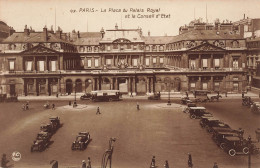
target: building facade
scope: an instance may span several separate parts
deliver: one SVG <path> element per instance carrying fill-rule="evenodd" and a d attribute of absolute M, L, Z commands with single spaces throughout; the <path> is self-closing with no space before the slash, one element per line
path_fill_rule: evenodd
<path fill-rule="evenodd" d="M 64 34 L 60 28 L 55 32 L 44 27 L 42 32 L 31 32 L 26 26 L 23 32 L 16 32 L 1 42 L 0 51 L 1 73 L 0 77 L 1 81 L 0 93 L 4 94 L 24 96 L 31 95 L 49 95 L 79 93 L 89 92 L 93 90 L 104 90 L 117 89 L 126 94 L 138 95 L 147 94 L 152 94 L 155 92 L 179 92 L 186 91 L 203 90 L 227 92 L 243 92 L 248 83 L 247 68 L 247 58 L 248 50 L 245 38 L 231 29 L 232 24 L 224 23 L 217 26 L 207 26 L 203 23 L 194 24 L 192 30 L 186 31 L 180 28 L 181 33 L 176 36 L 151 36 L 149 32 L 146 37 L 142 32 L 141 28 L 135 29 L 119 29 L 117 25 L 112 29 L 106 31 L 102 28 L 100 32 L 78 32 L 74 31 L 69 34 Z"/>

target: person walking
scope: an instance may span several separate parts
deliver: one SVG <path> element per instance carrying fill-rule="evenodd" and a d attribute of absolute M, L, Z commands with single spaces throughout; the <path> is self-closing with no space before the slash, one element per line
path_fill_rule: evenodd
<path fill-rule="evenodd" d="M 152 159 L 150 166 L 150 168 L 155 168 L 156 167 L 155 164 L 155 156 L 153 156 Z"/>
<path fill-rule="evenodd" d="M 189 152 L 188 155 L 188 167 L 191 168 L 193 167 L 192 158 L 191 154 Z"/>
<path fill-rule="evenodd" d="M 137 108 L 137 110 L 140 110 L 140 107 L 138 101 L 136 106 Z"/>
<path fill-rule="evenodd" d="M 260 128 L 257 128 L 256 132 L 255 130 L 256 136 L 256 138 L 259 143 L 260 141 Z"/>
<path fill-rule="evenodd" d="M 100 112 L 100 108 L 98 106 L 97 110 L 96 115 L 98 114 L 102 114 Z"/>
<path fill-rule="evenodd" d="M 29 102 L 27 100 L 25 107 L 26 110 L 29 110 Z"/>
<path fill-rule="evenodd" d="M 52 106 L 52 110 L 55 110 L 55 104 L 53 102 Z"/>
<path fill-rule="evenodd" d="M 88 164 L 87 168 L 91 168 L 91 161 L 89 156 L 88 158 Z"/>
<path fill-rule="evenodd" d="M 218 168 L 218 166 L 216 162 L 215 162 L 213 166 L 213 168 Z"/>
<path fill-rule="evenodd" d="M 85 160 L 82 160 L 82 168 L 86 168 L 86 164 Z"/>
<path fill-rule="evenodd" d="M 168 160 L 166 160 L 165 163 L 164 168 L 169 168 Z"/>

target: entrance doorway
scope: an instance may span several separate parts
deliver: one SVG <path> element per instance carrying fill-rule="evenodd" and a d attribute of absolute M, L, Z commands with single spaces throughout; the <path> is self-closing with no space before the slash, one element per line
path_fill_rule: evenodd
<path fill-rule="evenodd" d="M 16 95 L 15 88 L 15 84 L 10 84 L 10 94 L 11 96 L 15 96 Z"/>
<path fill-rule="evenodd" d="M 73 85 L 72 84 L 72 80 L 71 79 L 67 79 L 66 82 L 66 93 L 68 93 L 70 95 L 72 93 L 72 89 Z"/>

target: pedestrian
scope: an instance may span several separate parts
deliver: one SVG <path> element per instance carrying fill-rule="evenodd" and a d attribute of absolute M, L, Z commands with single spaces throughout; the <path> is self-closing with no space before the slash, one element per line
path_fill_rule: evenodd
<path fill-rule="evenodd" d="M 58 161 L 54 160 L 53 159 L 50 163 L 52 166 L 52 168 L 58 168 Z"/>
<path fill-rule="evenodd" d="M 153 156 L 152 159 L 150 166 L 150 168 L 155 168 L 156 167 L 155 164 L 155 156 Z"/>
<path fill-rule="evenodd" d="M 138 101 L 136 106 L 137 108 L 137 110 L 140 110 L 140 107 Z"/>
<path fill-rule="evenodd" d="M 69 106 L 71 106 L 71 101 L 69 101 Z"/>
<path fill-rule="evenodd" d="M 225 97 L 227 97 L 227 92 L 225 92 Z"/>
<path fill-rule="evenodd" d="M 87 168 L 91 168 L 91 161 L 89 156 L 88 158 L 88 164 Z"/>
<path fill-rule="evenodd" d="M 244 92 L 242 90 L 242 98 L 244 98 Z"/>
<path fill-rule="evenodd" d="M 52 106 L 52 110 L 55 110 L 55 104 L 53 102 Z"/>
<path fill-rule="evenodd" d="M 22 109 L 25 110 L 26 110 L 26 105 L 24 104 L 22 104 Z"/>
<path fill-rule="evenodd" d="M 98 114 L 102 114 L 100 112 L 100 108 L 98 106 L 97 110 L 96 115 Z"/>
<path fill-rule="evenodd" d="M 188 94 L 187 90 L 186 93 L 186 97 L 189 97 Z"/>
<path fill-rule="evenodd" d="M 57 99 L 58 97 L 58 92 L 56 95 Z"/>
<path fill-rule="evenodd" d="M 189 152 L 188 155 L 188 167 L 191 168 L 193 167 L 192 158 L 191 154 Z"/>
<path fill-rule="evenodd" d="M 218 166 L 216 162 L 215 162 L 213 166 L 213 168 L 218 168 Z"/>
<path fill-rule="evenodd" d="M 164 168 L 169 168 L 169 165 L 167 159 L 165 162 Z"/>
<path fill-rule="evenodd" d="M 217 95 L 219 98 L 219 91 L 217 91 Z"/>
<path fill-rule="evenodd" d="M 1 163 L 1 167 L 5 168 L 8 167 L 7 164 L 9 161 L 8 159 L 7 161 L 6 154 L 3 154 L 2 156 Z"/>
<path fill-rule="evenodd" d="M 239 128 L 238 133 L 239 138 L 242 139 L 243 139 L 244 130 L 241 128 Z"/>
<path fill-rule="evenodd" d="M 86 164 L 85 160 L 82 160 L 82 168 L 86 168 Z"/>
<path fill-rule="evenodd" d="M 25 109 L 28 110 L 29 110 L 29 103 L 28 100 L 25 106 Z"/>
<path fill-rule="evenodd" d="M 255 130 L 256 136 L 256 138 L 259 143 L 260 141 L 260 128 L 257 128 L 256 132 Z"/>

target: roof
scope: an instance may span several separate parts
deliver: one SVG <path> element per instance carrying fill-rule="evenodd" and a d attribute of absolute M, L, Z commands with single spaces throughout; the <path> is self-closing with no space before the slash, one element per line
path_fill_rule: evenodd
<path fill-rule="evenodd" d="M 203 107 L 190 107 L 190 109 L 201 109 L 205 110 L 207 108 Z"/>
<path fill-rule="evenodd" d="M 4 40 L 3 39 L 3 43 L 24 43 L 22 42 L 31 43 L 48 42 L 57 42 L 70 43 L 68 42 L 63 40 L 59 38 L 55 35 L 49 32 L 48 33 L 48 38 L 46 41 L 44 38 L 44 33 L 42 32 L 31 32 L 27 35 L 23 32 L 16 32 Z"/>
<path fill-rule="evenodd" d="M 106 42 L 110 43 L 117 39 L 126 39 L 132 42 L 143 42 L 143 38 L 142 40 L 140 33 L 138 29 L 119 29 L 117 30 L 107 30 L 104 35 L 104 36 L 101 41 L 102 42 L 106 43 Z"/>
<path fill-rule="evenodd" d="M 102 38 L 102 36 L 100 32 L 80 32 L 80 38 L 79 38 L 76 36 L 73 37 L 73 44 L 78 45 L 99 45 L 99 42 Z"/>
<path fill-rule="evenodd" d="M 194 30 L 186 33 L 181 34 L 177 36 L 173 36 L 175 37 L 168 43 L 172 43 L 185 40 L 208 40 L 212 39 L 216 40 L 227 39 L 243 39 L 239 34 L 235 34 L 234 32 L 223 30 Z"/>
<path fill-rule="evenodd" d="M 144 39 L 145 44 L 166 44 L 173 40 L 174 38 L 174 36 L 143 36 L 143 41 Z"/>

